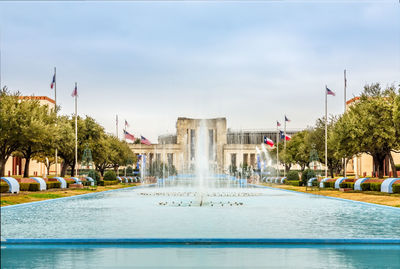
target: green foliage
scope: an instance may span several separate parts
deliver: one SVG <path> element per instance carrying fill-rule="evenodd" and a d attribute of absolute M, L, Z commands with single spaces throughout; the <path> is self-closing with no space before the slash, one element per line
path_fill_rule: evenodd
<path fill-rule="evenodd" d="M 5 182 L 1 182 L 0 185 L 0 193 L 5 193 L 9 191 L 9 185 Z"/>
<path fill-rule="evenodd" d="M 393 193 L 400 193 L 400 184 L 393 184 L 392 187 Z"/>
<path fill-rule="evenodd" d="M 114 171 L 110 170 L 108 171 L 106 171 L 103 179 L 105 181 L 115 181 L 116 179 L 116 175 Z"/>
<path fill-rule="evenodd" d="M 290 181 L 296 180 L 297 182 L 299 179 L 299 173 L 296 171 L 289 171 L 287 175 L 287 180 Z"/>
<path fill-rule="evenodd" d="M 340 188 L 349 188 L 354 189 L 354 182 L 343 182 L 339 184 Z"/>
<path fill-rule="evenodd" d="M 361 183 L 361 186 L 360 184 L 362 191 L 370 191 L 371 189 L 371 183 L 369 182 L 365 183 Z"/>
<path fill-rule="evenodd" d="M 59 198 L 63 197 L 63 196 L 59 194 L 45 193 L 33 193 L 35 194 L 31 194 L 28 196 L 35 198 L 41 198 L 52 199 Z"/>
<path fill-rule="evenodd" d="M 20 183 L 20 191 L 39 191 L 40 189 L 40 184 L 38 183 Z"/>
<path fill-rule="evenodd" d="M 370 185 L 371 192 L 372 191 L 376 191 L 380 192 L 381 190 L 381 184 L 383 183 L 377 182 L 372 182 Z"/>
<path fill-rule="evenodd" d="M 49 181 L 47 182 L 46 183 L 46 189 L 59 188 L 61 188 L 61 182 L 55 181 Z"/>
<path fill-rule="evenodd" d="M 100 174 L 99 172 L 94 170 L 90 170 L 88 173 L 88 177 L 90 177 L 96 181 L 99 181 L 100 179 Z"/>
<path fill-rule="evenodd" d="M 306 185 L 309 179 L 314 178 L 312 177 L 316 177 L 315 171 L 311 169 L 305 169 L 302 174 L 301 179 L 303 185 Z"/>
<path fill-rule="evenodd" d="M 126 172 L 127 176 L 133 176 L 133 172 L 134 170 L 132 166 L 128 166 L 126 169 Z"/>
<path fill-rule="evenodd" d="M 288 185 L 296 186 L 300 186 L 300 181 L 298 180 L 287 180 L 286 183 Z"/>
<path fill-rule="evenodd" d="M 102 186 L 115 185 L 119 184 L 119 180 L 108 180 L 110 181 L 103 180 L 105 181 L 99 181 L 98 184 L 100 186 Z"/>
<path fill-rule="evenodd" d="M 335 186 L 335 182 L 333 181 L 325 181 L 327 182 L 323 182 L 324 186 L 324 188 L 334 188 Z"/>

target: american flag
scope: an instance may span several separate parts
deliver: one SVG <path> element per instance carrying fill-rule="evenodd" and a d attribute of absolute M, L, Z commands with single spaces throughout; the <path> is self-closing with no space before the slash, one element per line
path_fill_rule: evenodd
<path fill-rule="evenodd" d="M 56 76 L 54 73 L 53 78 L 51 84 L 51 89 L 53 89 L 55 82 L 55 76 Z"/>
<path fill-rule="evenodd" d="M 281 125 L 279 121 L 277 121 L 277 127 L 280 127 Z"/>
<path fill-rule="evenodd" d="M 125 130 L 124 131 L 124 136 L 125 138 L 130 140 L 135 141 L 135 139 L 134 135 L 131 134 Z"/>
<path fill-rule="evenodd" d="M 151 145 L 151 142 L 147 139 L 145 137 L 141 136 L 141 143 L 147 145 Z"/>
<path fill-rule="evenodd" d="M 285 114 L 285 120 L 286 122 L 290 122 L 290 121 L 286 116 Z"/>
<path fill-rule="evenodd" d="M 73 97 L 74 97 L 78 96 L 77 87 L 76 83 L 75 86 L 75 87 L 71 95 Z"/>
<path fill-rule="evenodd" d="M 335 96 L 335 93 L 333 91 L 326 87 L 326 94 L 329 95 Z"/>
<path fill-rule="evenodd" d="M 127 121 L 125 119 L 125 128 L 130 127 Z"/>

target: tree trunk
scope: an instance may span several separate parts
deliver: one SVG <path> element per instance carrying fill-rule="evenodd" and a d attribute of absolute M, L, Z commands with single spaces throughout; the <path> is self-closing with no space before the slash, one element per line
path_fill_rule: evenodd
<path fill-rule="evenodd" d="M 25 164 L 24 173 L 23 177 L 26 178 L 30 177 L 29 176 L 29 168 L 30 160 L 30 156 L 24 160 L 26 161 Z"/>
<path fill-rule="evenodd" d="M 4 158 L 0 158 L 0 176 L 8 176 L 6 175 L 5 174 L 5 165 L 8 159 L 8 157 Z"/>
<path fill-rule="evenodd" d="M 65 177 L 66 171 L 68 167 L 68 164 L 64 161 L 62 164 L 61 172 L 60 175 L 61 177 Z"/>
<path fill-rule="evenodd" d="M 75 160 L 71 166 L 70 164 L 71 168 L 71 174 L 70 172 L 71 177 L 74 177 L 75 175 L 75 164 L 76 166 Z"/>
<path fill-rule="evenodd" d="M 378 154 L 373 155 L 374 164 L 374 168 L 375 176 L 380 177 L 378 178 L 383 178 L 384 176 L 384 168 L 383 170 L 384 164 L 384 160 L 386 156 L 386 154 L 382 154 L 378 153 Z"/>
<path fill-rule="evenodd" d="M 393 157 L 391 153 L 388 154 L 389 158 L 391 167 L 393 173 L 393 177 L 397 177 L 397 171 L 396 166 L 394 162 Z"/>

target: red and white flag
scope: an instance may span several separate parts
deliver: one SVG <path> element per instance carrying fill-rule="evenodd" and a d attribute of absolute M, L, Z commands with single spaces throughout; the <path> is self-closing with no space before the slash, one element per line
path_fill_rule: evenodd
<path fill-rule="evenodd" d="M 71 95 L 73 97 L 74 97 L 78 96 L 77 87 L 76 83 L 75 86 L 75 87 Z"/>
<path fill-rule="evenodd" d="M 147 139 L 145 137 L 141 136 L 141 143 L 147 145 L 151 145 L 151 142 Z"/>
<path fill-rule="evenodd" d="M 135 139 L 134 135 L 131 134 L 125 130 L 124 131 L 124 136 L 125 138 L 130 140 L 135 141 Z"/>
<path fill-rule="evenodd" d="M 264 143 L 272 147 L 274 146 L 274 144 L 273 140 L 270 139 L 266 136 L 264 136 Z"/>

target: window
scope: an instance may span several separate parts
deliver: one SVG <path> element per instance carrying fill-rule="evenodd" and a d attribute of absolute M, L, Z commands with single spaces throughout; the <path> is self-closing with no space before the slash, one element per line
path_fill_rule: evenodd
<path fill-rule="evenodd" d="M 236 167 L 236 155 L 237 154 L 233 153 L 231 155 L 231 165 L 232 167 Z"/>
<path fill-rule="evenodd" d="M 195 141 L 196 137 L 196 133 L 194 129 L 191 129 L 190 132 L 190 159 L 193 160 L 195 159 L 195 151 L 196 145 L 195 146 L 196 139 Z"/>
<path fill-rule="evenodd" d="M 209 129 L 209 160 L 214 160 L 214 131 L 213 129 Z"/>
<path fill-rule="evenodd" d="M 167 156 L 168 166 L 172 166 L 173 164 L 173 153 L 167 153 Z"/>

